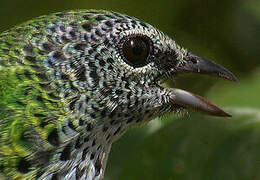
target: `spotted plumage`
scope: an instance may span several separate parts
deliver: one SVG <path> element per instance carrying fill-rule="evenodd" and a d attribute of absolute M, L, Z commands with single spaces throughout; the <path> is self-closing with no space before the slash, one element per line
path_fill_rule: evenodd
<path fill-rule="evenodd" d="M 98 10 L 77 10 L 58 13 L 40 17 L 15 27 L 5 32 L 0 35 L 0 177 L 7 179 L 35 179 L 46 180 L 67 179 L 96 180 L 103 179 L 108 156 L 112 143 L 131 127 L 139 125 L 167 112 L 178 112 L 189 107 L 198 109 L 216 115 L 227 116 L 227 114 L 215 106 L 196 95 L 180 90 L 161 87 L 158 82 L 182 72 L 189 71 L 213 74 L 232 80 L 236 79 L 230 72 L 212 62 L 194 55 L 177 45 L 174 41 L 152 26 L 137 19 L 114 12 Z"/>

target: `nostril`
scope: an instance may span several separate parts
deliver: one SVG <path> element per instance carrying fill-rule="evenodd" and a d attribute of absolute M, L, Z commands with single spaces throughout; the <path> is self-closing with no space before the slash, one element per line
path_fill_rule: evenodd
<path fill-rule="evenodd" d="M 193 64 L 197 64 L 198 63 L 197 59 L 193 58 L 190 59 Z"/>

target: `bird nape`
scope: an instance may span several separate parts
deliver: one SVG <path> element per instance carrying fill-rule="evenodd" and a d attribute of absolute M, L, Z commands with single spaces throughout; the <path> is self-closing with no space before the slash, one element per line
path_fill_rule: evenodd
<path fill-rule="evenodd" d="M 35 179 L 48 180 L 65 179 L 96 180 L 103 179 L 108 156 L 112 143 L 131 127 L 140 125 L 151 120 L 156 117 L 171 112 L 179 112 L 186 109 L 192 109 L 202 111 L 215 116 L 229 116 L 226 112 L 199 96 L 180 89 L 162 87 L 158 84 L 166 78 L 174 78 L 177 74 L 189 72 L 202 73 L 218 76 L 229 80 L 236 81 L 236 77 L 229 71 L 211 61 L 195 55 L 182 48 L 166 35 L 152 26 L 135 18 L 114 12 L 99 10 L 78 10 L 52 14 L 34 19 L 0 34 L 0 161 L 0 177 L 7 179 Z"/>

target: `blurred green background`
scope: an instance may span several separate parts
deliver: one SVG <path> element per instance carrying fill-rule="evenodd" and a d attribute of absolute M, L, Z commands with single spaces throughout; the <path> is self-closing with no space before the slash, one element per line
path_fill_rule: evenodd
<path fill-rule="evenodd" d="M 214 118 L 196 113 L 192 113 L 188 116 L 173 115 L 157 119 L 145 126 L 131 130 L 113 145 L 106 171 L 105 180 L 144 180 L 149 179 L 158 180 L 260 180 L 260 52 L 260 0 L 229 0 L 225 1 L 213 0 L 168 0 L 164 1 L 146 0 L 141 1 L 133 0 L 100 0 L 96 1 L 82 0 L 47 0 L 43 1 L 29 0 L 1 0 L 0 7 L 0 32 L 25 21 L 44 14 L 71 9 L 104 9 L 116 11 L 137 17 L 142 20 L 148 22 L 166 33 L 184 47 L 199 55 L 209 58 L 231 70 L 240 79 L 240 83 L 228 82 L 214 78 L 191 74 L 179 77 L 174 81 L 169 81 L 170 84 L 193 92 L 205 96 L 225 109 L 232 114 L 233 118 Z"/>

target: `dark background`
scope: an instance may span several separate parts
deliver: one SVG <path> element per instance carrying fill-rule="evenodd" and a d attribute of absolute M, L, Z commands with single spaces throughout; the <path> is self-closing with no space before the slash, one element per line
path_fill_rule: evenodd
<path fill-rule="evenodd" d="M 188 116 L 173 115 L 154 120 L 146 126 L 131 130 L 114 145 L 108 163 L 105 179 L 111 180 L 154 179 L 170 180 L 174 179 L 185 180 L 260 180 L 260 63 L 259 59 L 260 53 L 260 0 L 228 0 L 224 1 L 214 0 L 167 0 L 163 1 L 153 0 L 101 0 L 97 1 L 79 0 L 48 0 L 42 1 L 24 0 L 1 0 L 0 7 L 0 32 L 8 29 L 15 25 L 38 16 L 70 9 L 104 9 L 116 11 L 136 17 L 153 25 L 167 34 L 174 39 L 182 46 L 197 54 L 209 58 L 231 70 L 240 79 L 239 83 L 228 82 L 211 77 L 191 74 L 179 77 L 174 82 L 169 80 L 169 84 L 185 89 L 204 96 L 226 109 L 232 114 L 234 118 L 213 118 L 195 113 L 192 113 Z"/>

